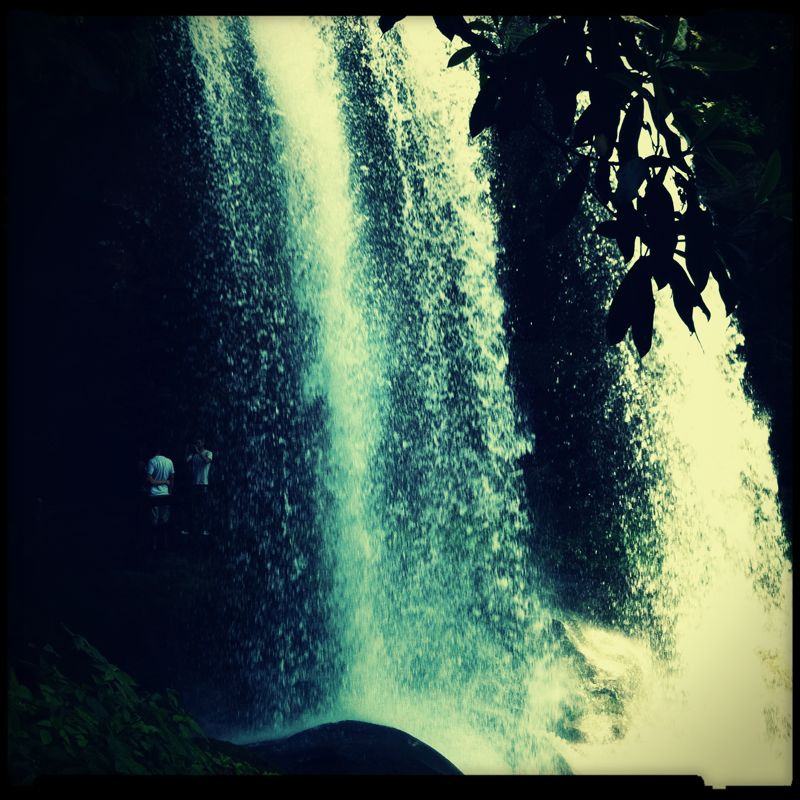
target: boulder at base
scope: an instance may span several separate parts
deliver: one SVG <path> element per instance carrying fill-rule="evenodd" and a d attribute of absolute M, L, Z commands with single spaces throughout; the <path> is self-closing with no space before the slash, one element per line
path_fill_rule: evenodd
<path fill-rule="evenodd" d="M 357 721 L 348 720 L 317 726 L 283 739 L 273 740 L 246 746 L 252 753 L 253 763 L 262 763 L 282 774 L 441 774 L 453 775 L 462 774 L 454 765 L 431 747 L 403 731 L 386 726 Z"/>

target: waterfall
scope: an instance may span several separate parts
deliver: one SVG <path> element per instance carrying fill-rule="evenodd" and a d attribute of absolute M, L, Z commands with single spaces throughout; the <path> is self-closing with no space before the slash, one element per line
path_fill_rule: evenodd
<path fill-rule="evenodd" d="M 623 615 L 636 620 L 645 606 L 650 617 L 637 620 L 658 656 L 643 651 L 635 658 L 639 695 L 626 716 L 630 728 L 622 742 L 606 742 L 584 760 L 574 757 L 572 763 L 597 774 L 611 771 L 700 774 L 711 784 L 779 784 L 791 782 L 792 701 L 791 612 L 792 573 L 777 498 L 777 482 L 768 444 L 770 420 L 749 401 L 745 387 L 745 365 L 737 349 L 744 343 L 734 318 L 727 317 L 714 280 L 705 295 L 712 319 L 696 318 L 697 337 L 689 337 L 674 311 L 668 291 L 656 295 L 655 344 L 651 356 L 641 360 L 627 342 L 623 377 L 618 390 L 624 399 L 626 424 L 635 418 L 644 423 L 636 452 L 637 467 L 645 475 L 654 524 L 644 531 L 631 512 L 625 547 L 632 566 L 630 601 Z"/>
<path fill-rule="evenodd" d="M 651 356 L 641 362 L 630 347 L 623 386 L 629 414 L 645 418 L 647 434 L 640 444 L 638 459 L 648 477 L 649 501 L 655 509 L 656 526 L 650 531 L 631 528 L 627 547 L 635 567 L 629 614 L 646 597 L 654 607 L 659 630 L 656 645 L 662 657 L 654 659 L 649 651 L 639 653 L 637 699 L 627 715 L 631 726 L 624 739 L 586 752 L 571 763 L 594 773 L 613 772 L 701 774 L 710 784 L 783 784 L 791 782 L 792 702 L 791 606 L 792 578 L 777 500 L 777 484 L 768 444 L 768 420 L 756 412 L 744 391 L 744 364 L 736 350 L 743 340 L 713 286 L 708 293 L 711 321 L 696 320 L 701 343 L 687 335 L 665 292 L 658 295 L 655 324 L 660 333 Z"/>
<path fill-rule="evenodd" d="M 658 306 L 654 349 L 643 363 L 630 349 L 619 393 L 648 433 L 637 452 L 658 522 L 651 531 L 629 524 L 626 548 L 632 569 L 629 607 L 619 612 L 642 638 L 597 628 L 548 606 L 529 546 L 536 523 L 526 497 L 520 458 L 535 451 L 535 440 L 519 412 L 507 372 L 508 348 L 496 271 L 497 245 L 486 152 L 468 137 L 468 114 L 479 83 L 471 68 L 445 69 L 451 48 L 428 18 L 409 18 L 383 38 L 375 20 L 262 17 L 245 20 L 195 18 L 187 23 L 202 94 L 196 106 L 209 171 L 208 260 L 196 277 L 196 290 L 214 298 L 214 348 L 227 369 L 218 386 L 227 404 L 217 423 L 240 454 L 241 470 L 230 502 L 232 627 L 227 647 L 250 688 L 250 714 L 231 722 L 228 734 L 243 740 L 279 735 L 322 720 L 357 718 L 399 727 L 419 737 L 469 772 L 672 771 L 702 774 L 714 782 L 761 781 L 763 774 L 745 767 L 757 754 L 771 781 L 785 780 L 791 741 L 790 566 L 785 556 L 765 419 L 759 419 L 745 396 L 735 328 L 717 307 L 702 335 L 703 351 L 675 325 L 671 309 Z M 658 620 L 658 637 L 649 639 L 636 610 L 646 601 Z M 612 712 L 597 699 L 611 695 L 625 707 Z"/>

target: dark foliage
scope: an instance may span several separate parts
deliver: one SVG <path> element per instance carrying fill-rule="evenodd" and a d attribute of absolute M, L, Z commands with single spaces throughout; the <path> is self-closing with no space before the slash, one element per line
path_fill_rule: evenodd
<path fill-rule="evenodd" d="M 28 784 L 40 776 L 117 774 L 132 775 L 256 775 L 264 773 L 242 759 L 242 750 L 232 746 L 222 749 L 206 737 L 194 719 L 182 708 L 175 692 L 153 693 L 140 689 L 133 678 L 110 662 L 82 637 L 63 627 L 57 634 L 56 647 L 47 644 L 40 648 L 31 647 L 9 672 L 8 698 L 9 776 L 13 784 Z"/>
<path fill-rule="evenodd" d="M 590 159 L 588 155 L 583 155 L 564 180 L 550 206 L 545 221 L 545 231 L 548 236 L 552 236 L 567 224 L 576 214 L 589 177 L 590 165 Z"/>
<path fill-rule="evenodd" d="M 536 434 L 537 468 L 525 471 L 538 520 L 556 518 L 546 545 L 533 551 L 547 554 L 546 573 L 559 575 L 561 601 L 584 604 L 593 587 L 603 583 L 623 599 L 625 576 L 602 558 L 615 545 L 618 520 L 613 512 L 604 517 L 596 533 L 580 525 L 573 536 L 568 533 L 577 518 L 595 519 L 613 505 L 613 496 L 597 501 L 598 488 L 612 483 L 633 496 L 644 489 L 630 470 L 629 446 L 576 402 L 575 391 L 591 387 L 594 410 L 613 400 L 610 384 L 616 379 L 588 365 L 593 358 L 602 363 L 606 337 L 630 338 L 641 354 L 649 350 L 654 292 L 669 287 L 677 313 L 707 312 L 700 296 L 714 279 L 727 314 L 735 313 L 744 341 L 748 388 L 758 408 L 767 408 L 773 419 L 770 441 L 778 468 L 779 492 L 789 533 L 792 517 L 792 431 L 791 346 L 792 338 L 791 167 L 793 144 L 786 109 L 791 107 L 792 19 L 769 13 L 722 11 L 690 18 L 619 18 L 610 26 L 616 46 L 628 59 L 605 67 L 594 93 L 586 78 L 593 68 L 584 51 L 564 56 L 565 42 L 587 23 L 541 17 L 491 17 L 481 29 L 500 46 L 500 55 L 469 46 L 456 63 L 478 64 L 483 107 L 481 136 L 493 136 L 502 252 L 497 266 L 508 307 L 506 319 L 512 371 L 519 400 Z M 604 291 L 607 270 L 575 269 L 576 242 L 587 233 L 587 215 L 577 214 L 566 236 L 542 237 L 551 202 L 576 162 L 588 154 L 591 174 L 583 190 L 609 211 L 609 219 L 595 226 L 597 235 L 614 243 L 634 274 L 621 283 L 606 320 L 593 320 L 596 294 Z M 626 109 L 612 150 L 593 130 L 604 122 L 585 109 L 609 100 Z M 592 472 L 584 454 L 613 451 L 619 456 Z M 665 184 L 672 185 L 673 207 L 659 223 L 657 208 Z M 581 483 L 560 478 L 559 469 L 573 459 L 582 465 Z M 662 147 L 643 159 L 637 146 L 648 137 Z M 592 132 L 580 146 L 573 141 L 576 120 Z M 601 239 L 594 265 L 600 268 L 610 250 Z M 590 485 L 594 499 L 590 508 L 579 487 Z M 639 524 L 644 541 L 653 524 L 643 517 Z M 665 127 L 663 107 L 671 109 L 674 122 Z M 582 31 L 585 44 L 603 28 Z M 578 110 L 577 91 L 590 94 Z M 622 106 L 614 82 L 629 99 Z M 594 607 L 603 608 L 608 599 L 599 597 Z M 648 88 L 646 77 L 654 73 L 657 80 Z M 635 258 L 648 260 L 637 269 Z M 648 234 L 656 250 L 643 241 Z"/>
<path fill-rule="evenodd" d="M 523 38 L 508 36 L 509 17 L 492 17 L 492 24 L 454 16 L 434 17 L 435 26 L 450 40 L 458 36 L 470 45 L 455 53 L 447 66 L 459 65 L 474 55 L 479 60 L 482 82 L 470 116 L 470 134 L 475 137 L 490 127 L 503 134 L 526 125 L 538 126 L 534 93 L 540 84 L 552 109 L 552 130 L 542 131 L 556 141 L 567 155 L 579 157 L 561 186 L 544 220 L 545 235 L 552 236 L 569 224 L 589 190 L 613 217 L 595 232 L 616 240 L 629 270 L 608 313 L 608 340 L 616 345 L 630 328 L 640 356 L 649 351 L 655 306 L 648 279 L 653 278 L 659 290 L 670 285 L 676 310 L 689 331 L 694 334 L 693 308 L 710 315 L 700 296 L 712 274 L 729 315 L 739 302 L 739 293 L 722 252 L 732 233 L 716 224 L 713 199 L 699 200 L 696 171 L 688 157 L 699 159 L 736 186 L 735 178 L 714 153 L 735 153 L 761 172 L 756 187 L 735 187 L 745 198 L 743 213 L 790 216 L 790 199 L 774 196 L 781 177 L 780 152 L 774 151 L 765 166 L 749 143 L 719 136 L 721 129 L 736 130 L 736 116 L 714 75 L 751 69 L 755 61 L 678 17 L 622 16 L 527 17 L 530 34 Z M 639 146 L 641 136 L 649 136 L 655 154 L 642 158 Z M 380 17 L 381 31 L 388 32 L 403 17 Z M 588 92 L 588 104 L 575 116 L 581 92 Z"/>

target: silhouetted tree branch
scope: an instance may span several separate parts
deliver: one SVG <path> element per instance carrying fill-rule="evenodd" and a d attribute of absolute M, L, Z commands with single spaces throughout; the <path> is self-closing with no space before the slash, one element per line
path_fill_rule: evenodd
<path fill-rule="evenodd" d="M 698 187 L 696 161 L 722 178 L 736 196 L 743 219 L 766 215 L 790 218 L 791 196 L 775 194 L 782 173 L 780 151 L 774 150 L 764 163 L 752 145 L 731 133 L 747 133 L 715 75 L 750 70 L 755 63 L 753 56 L 734 51 L 718 38 L 707 36 L 682 17 L 620 16 L 494 17 L 469 21 L 459 16 L 433 16 L 437 28 L 451 41 L 457 36 L 468 45 L 452 54 L 448 67 L 476 58 L 482 81 L 469 118 L 470 134 L 475 137 L 491 127 L 501 135 L 530 124 L 574 161 L 551 203 L 544 224 L 546 235 L 553 236 L 568 225 L 580 207 L 583 194 L 590 190 L 612 216 L 594 232 L 615 240 L 629 268 L 610 306 L 606 329 L 610 344 L 622 342 L 629 329 L 640 356 L 646 355 L 652 344 L 654 304 L 652 281 L 659 290 L 670 285 L 675 309 L 692 334 L 694 307 L 711 317 L 701 295 L 713 275 L 728 315 L 740 300 L 728 262 L 738 255 L 731 228 L 718 225 L 715 201 Z M 721 154 L 737 156 L 740 170 L 759 174 L 754 186 L 740 184 Z M 553 130 L 544 129 L 540 122 L 540 91 L 551 105 Z M 380 28 L 385 34 L 404 17 L 380 17 Z M 643 132 L 651 143 L 652 153 L 639 149 Z"/>

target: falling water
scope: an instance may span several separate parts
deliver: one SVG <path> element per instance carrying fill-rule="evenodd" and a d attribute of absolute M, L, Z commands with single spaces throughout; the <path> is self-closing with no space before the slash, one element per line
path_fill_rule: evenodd
<path fill-rule="evenodd" d="M 657 510 L 655 530 L 631 530 L 627 546 L 633 568 L 628 624 L 645 599 L 658 620 L 658 635 L 642 639 L 599 629 L 545 607 L 528 545 L 533 525 L 518 464 L 535 442 L 520 418 L 507 376 L 508 354 L 495 267 L 497 248 L 485 153 L 466 134 L 478 77 L 467 67 L 445 69 L 450 47 L 429 20 L 409 18 L 383 38 L 374 20 L 266 17 L 244 20 L 193 19 L 188 23 L 204 95 L 197 114 L 207 133 L 211 191 L 220 222 L 214 258 L 226 267 L 205 272 L 201 281 L 218 291 L 221 352 L 227 353 L 244 461 L 279 475 L 243 482 L 233 523 L 252 530 L 255 543 L 229 555 L 261 574 L 257 595 L 243 597 L 235 649 L 261 699 L 257 719 L 228 735 L 263 739 L 315 721 L 353 717 L 400 727 L 433 745 L 466 772 L 644 771 L 701 774 L 713 782 L 786 781 L 791 740 L 790 568 L 785 557 L 765 420 L 757 418 L 743 391 L 736 330 L 716 307 L 699 349 L 660 305 L 656 322 L 663 335 L 643 364 L 631 351 L 621 388 L 629 413 L 647 421 L 638 465 L 650 477 L 648 503 Z M 596 700 L 603 692 L 619 702 L 612 714 Z"/>
<path fill-rule="evenodd" d="M 647 597 L 656 607 L 658 659 L 647 649 L 641 649 L 631 662 L 639 685 L 626 717 L 630 728 L 622 741 L 599 737 L 571 761 L 574 767 L 597 773 L 615 772 L 700 774 L 711 785 L 791 783 L 792 710 L 791 575 L 777 501 L 777 484 L 768 446 L 768 420 L 756 414 L 744 391 L 744 365 L 735 350 L 743 339 L 726 315 L 715 285 L 706 293 L 712 314 L 710 322 L 695 320 L 702 345 L 687 335 L 667 296 L 658 298 L 655 322 L 661 333 L 651 356 L 640 363 L 631 346 L 624 385 L 629 413 L 643 415 L 649 432 L 642 443 L 638 460 L 650 478 L 649 500 L 656 509 L 657 526 L 646 535 L 637 530 L 628 545 L 636 565 L 631 606 Z M 612 646 L 607 652 L 624 652 Z"/>
<path fill-rule="evenodd" d="M 710 784 L 785 784 L 791 782 L 792 703 L 791 614 L 791 571 L 777 499 L 777 482 L 768 444 L 769 420 L 755 411 L 745 392 L 744 364 L 736 349 L 744 342 L 734 319 L 727 317 L 714 279 L 704 294 L 712 319 L 695 318 L 697 337 L 689 337 L 666 291 L 657 294 L 655 347 L 649 357 L 641 361 L 628 341 L 624 377 L 619 389 L 625 398 L 626 422 L 637 416 L 646 423 L 636 458 L 649 486 L 647 502 L 654 511 L 655 524 L 648 532 L 631 525 L 626 547 L 634 566 L 628 615 L 634 617 L 646 603 L 652 614 L 648 626 L 640 625 L 658 657 L 648 650 L 633 657 L 633 673 L 641 684 L 625 718 L 630 728 L 620 743 L 602 736 L 571 762 L 593 772 L 634 772 L 700 774 Z M 648 137 L 642 136 L 642 156 L 653 153 Z"/>

